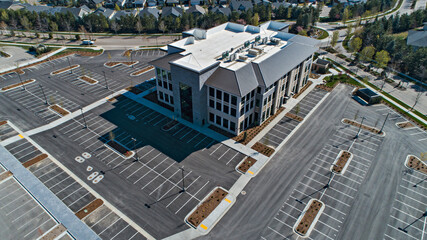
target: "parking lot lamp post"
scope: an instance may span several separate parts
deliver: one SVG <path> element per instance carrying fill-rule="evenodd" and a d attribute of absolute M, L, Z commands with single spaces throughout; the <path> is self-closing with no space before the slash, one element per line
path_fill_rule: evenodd
<path fill-rule="evenodd" d="M 136 139 L 135 138 L 131 138 L 131 140 L 133 140 L 134 145 L 134 149 L 135 153 L 136 161 L 139 161 L 139 158 L 137 153 L 136 144 Z"/>
<path fill-rule="evenodd" d="M 85 128 L 87 128 L 87 123 L 86 122 L 84 113 L 82 107 L 80 107 L 81 113 L 82 114 L 85 125 Z"/>
<path fill-rule="evenodd" d="M 109 89 L 107 80 L 106 75 L 104 70 L 103 72 L 104 78 L 106 86 L 106 89 Z"/>
<path fill-rule="evenodd" d="M 182 193 L 186 191 L 185 189 L 184 178 L 185 180 L 184 171 L 184 167 L 179 168 L 181 169 L 182 175 L 182 190 L 179 192 Z"/>
<path fill-rule="evenodd" d="M 18 75 L 21 85 L 23 88 L 23 90 L 27 90 L 26 89 L 23 83 L 20 75 L 18 71 L 15 72 L 18 74 Z"/>
<path fill-rule="evenodd" d="M 48 102 L 45 94 L 43 88 L 41 84 L 39 84 L 39 86 L 41 89 L 43 95 L 45 99 L 45 104 L 48 104 Z"/>
<path fill-rule="evenodd" d="M 384 127 L 390 113 L 387 113 L 386 117 L 382 126 L 380 130 L 380 133 L 382 133 Z"/>
<path fill-rule="evenodd" d="M 67 57 L 68 62 L 69 64 L 70 70 L 70 74 L 73 74 L 71 67 L 71 65 L 69 57 Z"/>
<path fill-rule="evenodd" d="M 355 137 L 356 140 L 359 136 L 361 129 L 361 128 L 363 124 L 364 119 L 366 119 L 363 115 L 362 120 L 360 124 L 359 129 Z"/>

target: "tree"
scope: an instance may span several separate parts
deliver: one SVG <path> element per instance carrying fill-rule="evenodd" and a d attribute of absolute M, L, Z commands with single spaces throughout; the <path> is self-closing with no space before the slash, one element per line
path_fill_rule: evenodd
<path fill-rule="evenodd" d="M 363 48 L 360 54 L 360 59 L 363 61 L 370 61 L 372 60 L 375 53 L 375 48 L 372 46 L 368 46 Z"/>
<path fill-rule="evenodd" d="M 166 31 L 166 27 L 164 21 L 160 21 L 158 24 L 158 29 L 164 33 Z"/>
<path fill-rule="evenodd" d="M 345 22 L 348 20 L 349 16 L 349 11 L 347 6 L 344 10 L 343 14 L 342 19 L 343 24 L 345 25 Z"/>
<path fill-rule="evenodd" d="M 259 22 L 260 18 L 258 13 L 255 13 L 252 20 L 252 24 L 255 26 L 258 26 L 259 24 Z"/>
<path fill-rule="evenodd" d="M 334 47 L 335 47 L 336 43 L 337 44 L 339 36 L 339 32 L 338 31 L 334 31 L 332 37 L 331 42 L 331 46 Z"/>
<path fill-rule="evenodd" d="M 141 22 L 139 18 L 138 20 L 135 27 L 137 32 L 138 32 L 140 35 L 143 29 L 142 23 Z"/>
<path fill-rule="evenodd" d="M 351 24 L 347 26 L 346 32 L 346 36 L 349 37 L 349 36 L 352 32 L 353 28 L 353 24 L 352 26 Z"/>
<path fill-rule="evenodd" d="M 7 24 L 3 21 L 0 22 L 1 35 L 3 35 L 3 31 L 6 31 L 7 29 Z"/>
<path fill-rule="evenodd" d="M 352 53 L 353 51 L 355 55 L 355 57 L 357 53 L 360 49 L 362 45 L 362 40 L 360 38 L 356 37 L 357 38 L 352 38 L 352 40 L 350 42 L 350 46 L 349 46 Z"/>
<path fill-rule="evenodd" d="M 20 20 L 20 24 L 22 25 L 25 30 L 29 30 L 31 29 L 31 25 L 27 17 L 25 16 L 23 16 Z"/>
<path fill-rule="evenodd" d="M 117 31 L 120 30 L 120 26 L 119 25 L 116 21 L 112 21 L 110 25 L 110 29 L 113 30 L 117 35 Z"/>
<path fill-rule="evenodd" d="M 300 109 L 300 107 L 299 102 L 295 107 L 295 115 L 298 116 Z"/>
<path fill-rule="evenodd" d="M 51 21 L 53 22 L 50 22 L 49 27 L 51 32 L 52 31 L 53 32 L 58 31 L 58 26 L 55 22 Z"/>
<path fill-rule="evenodd" d="M 376 67 L 381 68 L 386 68 L 390 60 L 390 57 L 388 52 L 384 50 L 380 50 L 382 51 L 377 52 L 375 56 L 376 66 Z"/>
<path fill-rule="evenodd" d="M 115 9 L 114 7 L 115 11 L 120 11 L 121 10 L 119 6 L 116 4 L 115 5 Z"/>

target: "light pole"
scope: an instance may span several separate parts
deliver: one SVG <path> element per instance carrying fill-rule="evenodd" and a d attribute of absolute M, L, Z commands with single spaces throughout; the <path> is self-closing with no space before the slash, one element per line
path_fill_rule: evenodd
<path fill-rule="evenodd" d="M 45 99 L 45 103 L 47 106 L 48 102 L 42 86 L 40 83 L 39 86 L 41 89 L 43 95 Z"/>
<path fill-rule="evenodd" d="M 398 229 L 406 233 L 408 232 L 406 229 L 422 218 L 423 218 L 427 217 L 427 211 L 425 211 L 422 216 L 421 216 L 415 220 L 411 223 L 409 224 L 405 227 L 404 228 L 398 227 Z"/>
<path fill-rule="evenodd" d="M 88 128 L 87 125 L 85 118 L 85 117 L 82 107 L 80 107 L 81 113 L 82 114 L 85 125 L 85 128 Z"/>
<path fill-rule="evenodd" d="M 355 137 L 356 140 L 359 136 L 359 134 L 361 130 L 361 128 L 363 124 L 364 119 L 366 119 L 363 115 L 362 120 L 360 124 L 359 129 Z"/>
<path fill-rule="evenodd" d="M 18 71 L 16 71 L 17 74 L 19 78 L 21 85 L 23 88 L 23 90 L 27 90 L 26 89 L 23 83 L 20 75 Z"/>
<path fill-rule="evenodd" d="M 186 191 L 185 188 L 184 178 L 185 180 L 184 171 L 184 167 L 179 168 L 183 171 L 181 171 L 182 173 L 182 190 L 179 192 L 182 193 Z"/>
<path fill-rule="evenodd" d="M 104 70 L 103 72 L 104 78 L 106 86 L 106 89 L 109 89 L 107 80 L 106 75 Z"/>
<path fill-rule="evenodd" d="M 70 70 L 70 74 L 73 74 L 71 67 L 71 65 L 69 57 L 67 55 L 67 59 L 69 64 Z"/>
<path fill-rule="evenodd" d="M 383 129 L 385 125 L 386 121 L 387 120 L 390 113 L 387 113 L 386 117 L 380 131 L 381 134 L 383 130 Z"/>
<path fill-rule="evenodd" d="M 134 145 L 135 157 L 136 157 L 135 161 L 139 161 L 139 158 L 137 153 L 136 144 L 136 139 L 135 138 L 131 138 L 131 140 L 133 140 Z"/>

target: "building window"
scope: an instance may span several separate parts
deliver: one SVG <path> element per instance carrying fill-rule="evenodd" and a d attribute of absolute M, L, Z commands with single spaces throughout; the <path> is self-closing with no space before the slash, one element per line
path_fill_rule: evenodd
<path fill-rule="evenodd" d="M 159 96 L 162 101 L 164 99 L 164 95 L 163 92 L 159 92 Z"/>
<path fill-rule="evenodd" d="M 272 95 L 270 95 L 268 99 L 268 102 L 270 102 L 272 98 Z"/>
<path fill-rule="evenodd" d="M 240 110 L 240 116 L 243 116 L 244 114 L 244 107 L 242 105 L 242 108 Z"/>
<path fill-rule="evenodd" d="M 162 82 L 159 78 L 157 81 L 159 86 L 162 87 Z"/>
<path fill-rule="evenodd" d="M 168 85 L 166 81 L 163 81 L 163 86 L 166 90 L 168 87 Z"/>
<path fill-rule="evenodd" d="M 172 90 L 172 85 L 173 84 L 169 83 L 169 90 L 172 91 L 173 89 Z"/>
<path fill-rule="evenodd" d="M 168 102 L 169 102 L 169 95 L 167 94 L 165 94 L 165 101 Z"/>
<path fill-rule="evenodd" d="M 224 92 L 224 102 L 227 102 L 228 104 L 229 100 L 229 94 Z"/>
<path fill-rule="evenodd" d="M 168 72 L 168 80 L 171 81 L 172 81 L 171 74 L 171 72 Z"/>
<path fill-rule="evenodd" d="M 246 107 L 245 112 L 248 112 L 250 108 L 249 109 L 249 104 L 250 103 L 246 104 Z"/>
<path fill-rule="evenodd" d="M 209 114 L 209 120 L 212 122 L 214 122 L 214 114 L 210 113 Z"/>
<path fill-rule="evenodd" d="M 160 78 L 161 73 L 161 69 L 157 68 L 156 69 L 157 74 Z"/>
<path fill-rule="evenodd" d="M 255 106 L 258 107 L 259 107 L 259 103 L 260 103 L 258 98 L 257 100 L 256 98 Z"/>
<path fill-rule="evenodd" d="M 209 96 L 214 97 L 215 93 L 215 90 L 214 89 L 210 87 L 209 90 Z"/>
<path fill-rule="evenodd" d="M 241 103 L 244 104 L 246 99 L 244 95 L 241 99 Z"/>
<path fill-rule="evenodd" d="M 221 117 L 220 116 L 216 116 L 216 123 L 217 125 L 221 125 Z"/>
<path fill-rule="evenodd" d="M 243 126 L 244 122 L 242 122 L 244 121 L 240 122 L 240 131 L 243 131 L 244 130 Z"/>
<path fill-rule="evenodd" d="M 174 101 L 173 96 L 170 96 L 170 103 L 173 104 L 174 104 Z"/>
<path fill-rule="evenodd" d="M 230 129 L 231 131 L 235 131 L 235 123 L 231 121 L 230 122 Z"/>
<path fill-rule="evenodd" d="M 228 129 L 228 120 L 224 118 L 223 121 L 223 127 Z"/>
<path fill-rule="evenodd" d="M 218 102 L 216 104 L 216 109 L 219 111 L 221 111 L 221 104 L 222 103 Z"/>
<path fill-rule="evenodd" d="M 223 107 L 223 112 L 227 114 L 228 114 L 229 110 L 229 107 L 225 105 Z"/>
<path fill-rule="evenodd" d="M 222 100 L 222 92 L 220 90 L 216 90 L 216 95 L 217 99 Z"/>
<path fill-rule="evenodd" d="M 167 71 L 163 70 L 162 71 L 162 79 L 165 80 L 167 79 Z"/>
<path fill-rule="evenodd" d="M 266 105 L 267 103 L 267 98 L 264 99 L 264 104 L 262 105 Z"/>
<path fill-rule="evenodd" d="M 216 107 L 215 106 L 215 102 L 213 100 L 209 100 L 209 106 L 212 108 Z"/>
<path fill-rule="evenodd" d="M 254 101 L 251 101 L 250 106 L 251 110 L 252 109 L 254 105 Z"/>
<path fill-rule="evenodd" d="M 237 105 L 237 97 L 233 96 L 231 98 L 231 104 L 233 105 Z"/>
<path fill-rule="evenodd" d="M 233 117 L 236 117 L 236 109 L 235 108 L 231 108 L 230 113 Z"/>

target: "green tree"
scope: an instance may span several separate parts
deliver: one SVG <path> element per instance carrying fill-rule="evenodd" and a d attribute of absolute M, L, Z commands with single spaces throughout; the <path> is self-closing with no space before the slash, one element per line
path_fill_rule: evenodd
<path fill-rule="evenodd" d="M 344 10 L 343 14 L 342 19 L 343 24 L 345 25 L 345 23 L 349 18 L 349 11 L 347 6 Z"/>
<path fill-rule="evenodd" d="M 372 60 L 375 53 L 375 48 L 372 46 L 368 46 L 363 48 L 360 54 L 360 59 L 363 61 L 370 61 Z"/>
<path fill-rule="evenodd" d="M 58 24 L 57 26 L 56 22 L 52 22 L 54 21 L 50 22 L 49 27 L 51 32 L 52 31 L 53 32 L 58 31 Z"/>
<path fill-rule="evenodd" d="M 359 51 L 362 46 L 362 40 L 358 37 L 354 37 L 356 38 L 352 38 L 350 42 L 349 47 L 352 53 L 353 51 L 355 56 L 356 56 L 358 51 Z"/>
<path fill-rule="evenodd" d="M 379 68 L 386 68 L 390 60 L 390 57 L 388 52 L 384 50 L 380 50 L 382 51 L 377 52 L 375 56 L 375 60 L 376 62 L 375 66 Z"/>
<path fill-rule="evenodd" d="M 252 20 L 252 24 L 255 26 L 258 26 L 259 24 L 259 22 L 260 18 L 258 13 L 255 13 Z"/>
<path fill-rule="evenodd" d="M 26 16 L 23 16 L 20 20 L 20 24 L 22 25 L 25 30 L 30 30 L 31 28 L 31 24 Z"/>
<path fill-rule="evenodd" d="M 335 47 L 336 43 L 337 44 L 339 36 L 339 32 L 338 31 L 334 31 L 331 39 L 331 46 L 334 47 Z"/>
<path fill-rule="evenodd" d="M 115 9 L 114 7 L 115 11 L 120 11 L 121 10 L 119 6 L 116 4 L 115 5 Z"/>

